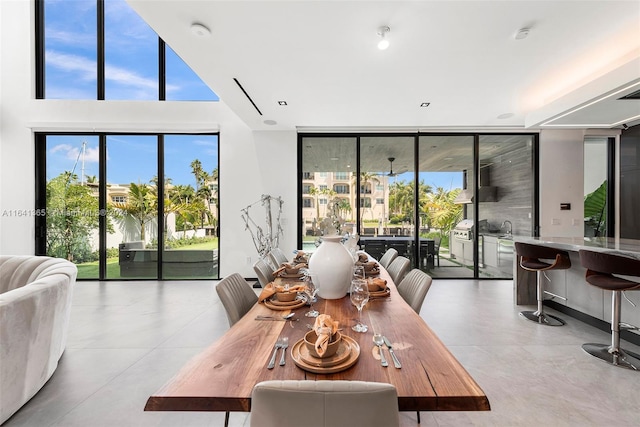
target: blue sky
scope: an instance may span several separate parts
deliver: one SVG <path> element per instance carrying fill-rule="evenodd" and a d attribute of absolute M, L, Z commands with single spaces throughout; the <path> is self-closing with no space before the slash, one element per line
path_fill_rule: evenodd
<path fill-rule="evenodd" d="M 97 47 L 96 2 L 92 0 L 77 1 L 65 0 L 45 0 L 45 58 L 46 99 L 97 99 Z M 154 31 L 134 12 L 124 0 L 105 0 L 105 99 L 158 100 L 158 38 Z M 116 135 L 107 139 L 107 180 L 111 183 L 148 182 L 157 172 L 157 145 L 155 136 L 136 136 Z M 217 152 L 217 137 L 195 135 L 165 136 L 165 173 L 176 184 L 196 184 L 189 164 L 196 158 L 202 162 L 205 171 L 211 173 L 218 163 Z M 71 136 L 48 136 L 47 179 L 52 178 L 67 170 L 73 170 L 80 177 L 83 163 L 85 176 L 98 175 L 98 136 L 71 135 Z M 166 82 L 167 100 L 217 101 L 219 97 L 166 45 Z M 83 141 L 87 143 L 82 156 Z"/>
<path fill-rule="evenodd" d="M 431 186 L 434 191 L 435 191 L 437 187 L 441 187 L 448 191 L 457 188 L 462 188 L 462 180 L 463 176 L 462 172 L 419 172 L 419 181 Z M 396 177 L 390 178 L 390 183 L 399 182 L 403 182 L 407 183 L 414 180 L 413 172 L 409 172 L 405 173 L 399 174 Z"/>
<path fill-rule="evenodd" d="M 96 99 L 97 85 L 97 57 L 96 2 L 92 0 L 75 1 L 67 0 L 45 0 L 45 11 L 46 99 Z M 130 7 L 124 0 L 105 0 L 105 99 L 158 100 L 158 36 Z M 167 46 L 166 59 L 166 82 L 167 100 L 201 100 L 218 101 L 217 95 Z"/>
<path fill-rule="evenodd" d="M 157 145 L 155 136 L 138 135 L 134 136 L 124 135 L 107 136 L 107 181 L 112 184 L 147 183 L 157 172 Z M 165 135 L 165 176 L 171 178 L 173 184 L 192 185 L 195 189 L 195 180 L 191 172 L 191 162 L 196 159 L 200 160 L 205 171 L 211 174 L 218 163 L 217 147 L 219 139 L 214 135 Z M 52 179 L 64 171 L 73 171 L 80 177 L 84 161 L 84 176 L 98 176 L 98 137 L 91 135 L 49 135 L 47 139 L 47 180 Z M 83 142 L 87 142 L 83 157 L 82 152 Z"/>
<path fill-rule="evenodd" d="M 96 19 L 96 2 L 92 0 L 77 1 L 65 0 L 45 0 L 46 99 L 96 99 L 97 76 Z M 130 7 L 124 0 L 105 0 L 105 99 L 158 100 L 158 72 L 157 68 L 158 46 L 157 35 Z M 117 135 L 107 138 L 107 179 L 109 183 L 147 182 L 156 174 L 157 154 L 155 137 Z M 208 174 L 218 165 L 217 150 L 218 141 L 216 136 L 183 135 L 165 137 L 165 173 L 175 184 L 196 185 L 189 164 L 199 158 Z M 72 170 L 76 161 L 75 172 L 80 176 L 84 157 L 84 176 L 98 175 L 98 136 L 71 136 L 48 136 L 47 179 L 51 179 L 66 170 Z M 166 87 L 168 100 L 219 100 L 216 96 L 167 44 L 166 59 Z M 462 173 L 420 173 L 420 180 L 431 186 L 449 189 L 462 186 Z M 393 179 L 408 182 L 413 179 L 412 174 L 402 174 Z M 84 155 L 80 156 L 83 141 L 87 143 Z"/>

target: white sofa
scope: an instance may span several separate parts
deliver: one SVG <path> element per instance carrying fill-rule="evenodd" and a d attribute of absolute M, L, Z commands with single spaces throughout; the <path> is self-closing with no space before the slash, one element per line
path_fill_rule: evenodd
<path fill-rule="evenodd" d="M 74 264 L 63 259 L 35 256 L 10 256 L 2 255 L 0 259 L 0 424 L 3 423 L 36 394 L 53 374 L 65 348 L 72 300 L 72 293 L 78 271 Z"/>

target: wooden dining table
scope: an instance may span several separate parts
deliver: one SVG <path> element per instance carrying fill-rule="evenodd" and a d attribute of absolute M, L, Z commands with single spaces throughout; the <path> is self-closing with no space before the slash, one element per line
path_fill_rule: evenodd
<path fill-rule="evenodd" d="M 488 398 L 476 382 L 419 315 L 414 312 L 398 293 L 396 286 L 384 269 L 380 266 L 380 278 L 386 279 L 390 292 L 389 296 L 369 300 L 362 312 L 362 320 L 370 329 L 364 333 L 356 333 L 350 329 L 358 321 L 358 313 L 348 297 L 326 300 L 320 298 L 312 307 L 338 321 L 343 334 L 355 340 L 360 348 L 360 355 L 353 366 L 337 373 L 315 373 L 299 368 L 291 358 L 292 345 L 302 339 L 315 320 L 304 315 L 310 309 L 306 305 L 291 311 L 295 312 L 294 321 L 274 321 L 256 320 L 257 316 L 280 316 L 288 314 L 290 310 L 271 310 L 262 303 L 258 303 L 219 339 L 193 358 L 170 380 L 147 400 L 145 411 L 231 411 L 250 412 L 252 388 L 259 382 L 267 380 L 357 380 L 390 383 L 397 388 L 399 411 L 480 411 L 491 410 Z M 388 351 L 384 349 L 389 363 L 388 367 L 382 367 L 377 347 L 373 343 L 373 332 L 383 334 L 391 341 L 394 350 L 401 363 L 401 368 L 395 368 Z M 277 340 L 285 336 L 290 338 L 285 365 L 266 369 Z"/>

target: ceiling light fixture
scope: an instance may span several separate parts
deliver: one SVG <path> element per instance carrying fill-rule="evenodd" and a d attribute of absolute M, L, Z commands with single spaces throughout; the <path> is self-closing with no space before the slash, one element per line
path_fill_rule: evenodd
<path fill-rule="evenodd" d="M 423 102 L 420 104 L 421 105 L 419 106 L 424 108 L 429 106 L 431 104 L 428 102 Z"/>
<path fill-rule="evenodd" d="M 200 23 L 193 23 L 191 26 L 191 31 L 193 35 L 200 37 L 206 37 L 210 35 L 211 33 L 210 29 L 206 26 Z"/>
<path fill-rule="evenodd" d="M 378 49 L 383 50 L 387 49 L 389 46 L 389 42 L 385 35 L 389 32 L 390 32 L 390 28 L 387 26 L 382 26 L 378 28 L 377 32 L 378 36 L 382 39 L 377 44 Z"/>
<path fill-rule="evenodd" d="M 278 101 L 278 105 L 282 106 L 286 106 L 288 105 L 286 101 Z"/>

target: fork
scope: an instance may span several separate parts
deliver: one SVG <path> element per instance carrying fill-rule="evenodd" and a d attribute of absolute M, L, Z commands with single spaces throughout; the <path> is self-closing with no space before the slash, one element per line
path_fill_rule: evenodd
<path fill-rule="evenodd" d="M 286 350 L 288 346 L 288 337 L 284 337 L 283 336 L 281 345 L 282 351 L 282 353 L 281 358 L 279 364 L 280 366 L 284 366 L 285 364 L 285 358 Z"/>
<path fill-rule="evenodd" d="M 273 369 L 275 365 L 275 363 L 276 355 L 279 349 L 282 348 L 283 343 L 283 339 L 282 338 L 278 338 L 277 342 L 276 342 L 272 356 L 267 367 L 267 369 Z"/>

